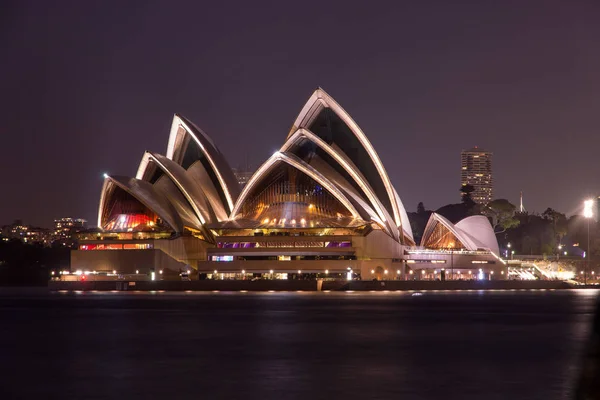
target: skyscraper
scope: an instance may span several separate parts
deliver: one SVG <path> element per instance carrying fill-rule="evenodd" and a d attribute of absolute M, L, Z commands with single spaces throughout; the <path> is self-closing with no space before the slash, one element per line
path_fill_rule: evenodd
<path fill-rule="evenodd" d="M 473 186 L 474 190 L 471 194 L 472 199 L 478 204 L 488 204 L 493 198 L 492 157 L 493 153 L 476 147 L 461 151 L 461 183 L 463 187 L 468 184 Z"/>

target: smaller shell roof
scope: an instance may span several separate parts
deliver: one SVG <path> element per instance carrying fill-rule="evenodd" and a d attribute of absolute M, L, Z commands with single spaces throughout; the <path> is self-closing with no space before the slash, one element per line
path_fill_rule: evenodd
<path fill-rule="evenodd" d="M 103 188 L 102 200 L 99 212 L 102 216 L 104 206 L 109 203 L 109 199 L 104 194 L 108 189 L 111 183 L 125 191 L 135 198 L 146 207 L 154 212 L 177 232 L 183 232 L 183 223 L 181 218 L 174 207 L 164 195 L 155 190 L 153 186 L 149 183 L 141 180 L 124 176 L 110 176 L 105 179 L 105 184 Z M 99 221 L 104 224 L 107 221 Z"/>
<path fill-rule="evenodd" d="M 456 224 L 452 224 L 449 220 L 437 213 L 432 213 L 425 228 L 421 242 L 421 246 L 425 246 L 430 236 L 434 231 L 436 224 L 441 224 L 453 234 L 468 250 L 475 251 L 479 249 L 486 249 L 496 254 L 499 253 L 498 243 L 491 225 L 487 217 L 481 215 L 471 216 L 463 219 Z"/>
<path fill-rule="evenodd" d="M 454 225 L 457 228 L 469 235 L 473 241 L 477 243 L 480 247 L 488 249 L 494 253 L 499 255 L 499 248 L 496 236 L 492 226 L 489 221 L 488 218 L 482 215 L 476 215 L 465 218 Z"/>

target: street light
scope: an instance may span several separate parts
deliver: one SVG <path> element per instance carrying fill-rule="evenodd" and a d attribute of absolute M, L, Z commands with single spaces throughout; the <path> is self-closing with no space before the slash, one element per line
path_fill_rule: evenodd
<path fill-rule="evenodd" d="M 591 252 L 590 249 L 590 220 L 593 216 L 593 208 L 594 200 L 590 199 L 584 201 L 584 207 L 583 214 L 587 221 L 587 229 L 588 233 L 587 238 L 586 261 L 584 277 L 584 284 L 587 284 L 587 270 L 589 269 L 590 265 Z"/>
<path fill-rule="evenodd" d="M 560 254 L 563 247 L 562 244 L 560 244 L 558 245 L 557 260 L 561 259 L 560 258 Z"/>
<path fill-rule="evenodd" d="M 451 243 L 449 247 L 450 248 L 451 258 L 451 275 L 450 279 L 453 280 L 454 278 L 453 274 L 454 270 L 453 256 L 454 252 L 454 243 Z"/>

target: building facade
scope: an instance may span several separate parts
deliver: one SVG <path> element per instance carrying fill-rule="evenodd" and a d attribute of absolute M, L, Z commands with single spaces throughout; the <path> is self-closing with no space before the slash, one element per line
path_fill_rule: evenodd
<path fill-rule="evenodd" d="M 254 172 L 243 187 L 212 139 L 185 117 L 176 114 L 173 120 L 166 155 L 147 152 L 143 157 L 135 177 L 106 176 L 102 190 L 98 214 L 98 231 L 79 234 L 80 248 L 72 252 L 72 269 L 110 274 L 148 274 L 166 270 L 188 272 L 199 279 L 307 279 L 328 278 L 351 279 L 406 279 L 411 251 L 421 249 L 415 244 L 406 211 L 378 155 L 362 130 L 344 109 L 322 89 L 316 89 L 294 122 L 282 146 Z"/>
<path fill-rule="evenodd" d="M 87 229 L 87 220 L 80 218 L 66 217 L 54 220 L 53 240 L 59 243 L 64 246 L 71 246 L 74 242 L 74 235 L 82 231 Z"/>
<path fill-rule="evenodd" d="M 461 186 L 472 185 L 475 190 L 471 193 L 471 197 L 475 203 L 484 205 L 493 200 L 492 152 L 487 151 L 476 147 L 461 151 Z"/>
<path fill-rule="evenodd" d="M 42 245 L 45 246 L 49 246 L 52 241 L 52 232 L 48 229 L 25 224 L 20 220 L 16 220 L 11 224 L 2 226 L 0 232 L 4 241 L 12 240 L 19 240 L 25 243 Z"/>

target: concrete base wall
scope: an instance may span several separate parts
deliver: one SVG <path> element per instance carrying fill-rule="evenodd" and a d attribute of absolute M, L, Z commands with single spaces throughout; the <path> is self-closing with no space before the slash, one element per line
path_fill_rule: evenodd
<path fill-rule="evenodd" d="M 448 281 L 444 282 L 438 281 L 350 281 L 344 286 L 344 290 L 366 291 L 377 290 L 375 291 L 390 290 L 413 290 L 417 291 L 432 290 L 518 290 L 541 289 L 568 289 L 574 287 L 566 282 L 558 281 L 521 281 L 497 280 L 495 281 Z"/>
<path fill-rule="evenodd" d="M 86 241 L 81 244 L 146 244 L 151 245 L 152 249 L 128 250 L 71 250 L 71 271 L 82 270 L 111 272 L 115 270 L 121 273 L 131 274 L 138 270 L 142 273 L 147 273 L 154 268 L 156 272 L 161 269 L 166 270 L 179 271 L 185 269 L 196 269 L 199 262 L 205 261 L 207 257 L 207 248 L 212 245 L 192 236 L 182 236 L 174 239 L 136 240 L 116 241 Z"/>
<path fill-rule="evenodd" d="M 154 249 L 162 250 L 164 253 L 176 260 L 189 265 L 193 268 L 197 268 L 199 262 L 207 260 L 207 248 L 212 246 L 212 245 L 198 238 L 190 236 L 184 236 L 173 239 L 167 240 L 153 240 Z"/>
<path fill-rule="evenodd" d="M 142 274 L 149 274 L 153 268 L 157 273 L 160 270 L 169 270 L 179 272 L 180 269 L 186 268 L 186 264 L 177 261 L 162 251 L 157 249 L 149 249 L 147 250 L 104 250 L 100 251 L 76 250 L 71 250 L 71 270 L 92 271 L 111 273 L 115 271 L 120 274 L 133 274 L 137 270 Z"/>
<path fill-rule="evenodd" d="M 352 237 L 352 245 L 356 250 L 356 257 L 359 259 L 389 259 L 402 258 L 404 246 L 401 245 L 384 232 L 379 230 L 374 230 L 364 237 L 362 236 L 356 236 Z"/>
<path fill-rule="evenodd" d="M 120 281 L 98 281 L 78 282 L 50 281 L 48 286 L 50 291 L 67 290 L 84 290 L 88 291 L 93 290 L 105 291 L 120 290 L 133 291 L 137 290 L 142 291 L 162 290 L 171 291 L 184 291 L 188 290 L 201 291 L 238 291 L 242 290 L 253 291 L 295 291 L 299 290 L 306 291 L 316 291 L 318 287 L 317 281 L 297 281 L 275 280 L 243 281 L 226 280 L 222 281 L 216 280 L 207 280 L 203 281 L 132 281 L 128 282 Z M 342 282 L 336 285 L 332 283 L 330 287 L 341 288 Z"/>

